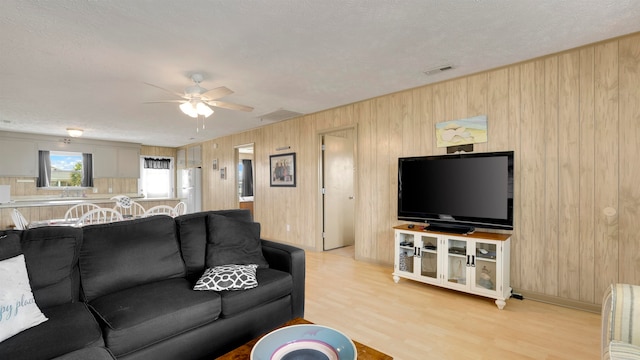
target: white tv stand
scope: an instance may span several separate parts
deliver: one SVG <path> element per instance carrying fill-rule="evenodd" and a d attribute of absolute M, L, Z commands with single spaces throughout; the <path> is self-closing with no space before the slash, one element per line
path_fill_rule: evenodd
<path fill-rule="evenodd" d="M 509 280 L 510 234 L 504 234 L 481 232 L 465 235 L 451 233 L 430 231 L 425 230 L 423 226 L 415 225 L 412 229 L 407 225 L 394 226 L 395 240 L 395 250 L 393 279 L 397 284 L 401 277 L 429 284 L 496 299 L 495 303 L 499 309 L 503 309 L 512 291 Z"/>

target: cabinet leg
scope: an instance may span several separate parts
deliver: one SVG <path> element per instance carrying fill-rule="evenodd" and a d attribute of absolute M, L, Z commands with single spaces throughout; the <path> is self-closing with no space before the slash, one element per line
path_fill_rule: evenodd
<path fill-rule="evenodd" d="M 506 307 L 506 302 L 505 300 L 497 299 L 495 302 L 495 303 L 500 310 L 504 309 L 505 305 Z"/>
<path fill-rule="evenodd" d="M 396 283 L 398 283 L 400 279 L 400 277 L 396 275 L 393 276 L 393 281 Z"/>

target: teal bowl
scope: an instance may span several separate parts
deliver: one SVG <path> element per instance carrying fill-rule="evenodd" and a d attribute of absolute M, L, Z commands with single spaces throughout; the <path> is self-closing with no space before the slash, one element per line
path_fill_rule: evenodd
<path fill-rule="evenodd" d="M 293 325 L 275 330 L 266 335 L 257 342 L 251 353 L 250 360 L 291 360 L 302 359 L 325 360 L 353 360 L 357 359 L 357 352 L 353 341 L 342 333 L 334 329 L 324 326 L 312 324 L 307 324 L 303 325 Z"/>

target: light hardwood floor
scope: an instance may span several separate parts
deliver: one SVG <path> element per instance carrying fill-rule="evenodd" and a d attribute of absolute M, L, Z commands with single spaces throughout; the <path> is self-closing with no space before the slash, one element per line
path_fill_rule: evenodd
<path fill-rule="evenodd" d="M 403 279 L 396 285 L 391 278 L 392 268 L 353 260 L 353 250 L 349 248 L 331 252 L 307 252 L 307 259 L 305 318 L 316 323 L 336 328 L 356 340 L 393 356 L 395 360 L 431 359 L 599 359 L 600 333 L 600 315 L 529 300 L 509 299 L 504 310 L 498 310 L 492 299 L 479 297 Z"/>

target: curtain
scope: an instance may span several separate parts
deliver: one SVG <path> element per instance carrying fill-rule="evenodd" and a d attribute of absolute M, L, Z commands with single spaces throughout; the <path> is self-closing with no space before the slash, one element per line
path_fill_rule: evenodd
<path fill-rule="evenodd" d="M 50 187 L 51 171 L 50 152 L 45 150 L 40 150 L 38 153 L 38 171 L 39 175 L 37 179 L 37 187 Z"/>
<path fill-rule="evenodd" d="M 247 160 L 242 160 L 243 170 L 243 176 L 242 183 L 241 196 L 253 196 L 253 187 L 252 160 L 245 159 Z"/>
<path fill-rule="evenodd" d="M 88 153 L 83 153 L 82 155 L 83 161 L 82 170 L 82 174 L 81 187 L 94 187 L 93 180 L 93 171 L 92 154 Z"/>
<path fill-rule="evenodd" d="M 147 169 L 170 169 L 170 165 L 171 161 L 170 159 L 164 159 L 146 158 L 145 156 L 144 161 L 144 168 Z"/>

